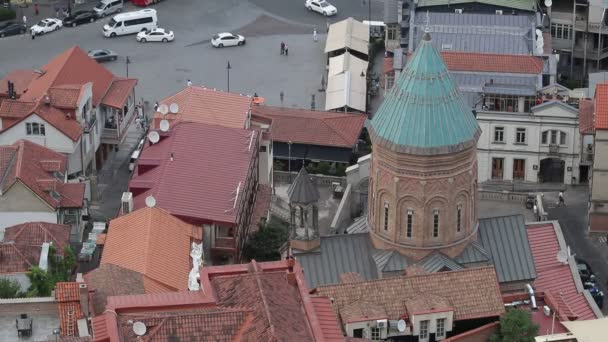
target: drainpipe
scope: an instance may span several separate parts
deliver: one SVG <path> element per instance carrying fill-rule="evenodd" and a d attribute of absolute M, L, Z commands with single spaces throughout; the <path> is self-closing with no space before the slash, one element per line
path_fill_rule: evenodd
<path fill-rule="evenodd" d="M 602 28 L 604 20 L 605 13 L 606 9 L 604 8 L 599 26 L 598 41 L 598 46 L 597 61 L 596 68 L 598 72 L 600 69 L 600 59 L 602 51 L 602 41 L 601 37 L 602 33 Z"/>

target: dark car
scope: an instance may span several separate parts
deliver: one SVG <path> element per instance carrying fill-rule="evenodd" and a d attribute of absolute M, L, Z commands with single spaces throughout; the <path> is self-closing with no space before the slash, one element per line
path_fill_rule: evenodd
<path fill-rule="evenodd" d="M 113 51 L 105 49 L 94 49 L 96 50 L 92 50 L 88 51 L 88 55 L 89 57 L 94 59 L 98 62 L 100 62 L 113 61 L 117 59 L 117 54 Z"/>
<path fill-rule="evenodd" d="M 12 22 L 6 22 L 4 23 L 0 23 L 0 38 L 1 38 L 12 35 L 22 34 L 26 32 L 27 30 L 26 26 L 22 23 Z"/>
<path fill-rule="evenodd" d="M 589 264 L 585 261 L 581 259 L 577 258 L 576 259 L 576 263 L 579 274 L 583 283 L 588 282 L 591 280 L 593 273 Z"/>
<path fill-rule="evenodd" d="M 94 23 L 97 18 L 97 14 L 93 11 L 85 10 L 77 11 L 73 12 L 70 16 L 66 17 L 63 21 L 64 26 L 70 26 L 74 27 L 81 24 L 86 23 Z"/>

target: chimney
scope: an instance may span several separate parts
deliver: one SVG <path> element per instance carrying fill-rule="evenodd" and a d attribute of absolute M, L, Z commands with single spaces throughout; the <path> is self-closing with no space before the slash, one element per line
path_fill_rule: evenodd
<path fill-rule="evenodd" d="M 297 283 L 296 276 L 293 270 L 295 264 L 295 260 L 294 259 L 290 257 L 287 261 L 288 270 L 287 271 L 287 280 L 289 284 L 296 287 L 298 286 Z"/>
<path fill-rule="evenodd" d="M 48 94 L 44 94 L 43 96 L 43 100 L 46 105 L 50 105 L 51 101 L 50 96 Z"/>
<path fill-rule="evenodd" d="M 14 89 L 14 83 L 10 81 L 8 81 L 8 90 L 7 94 L 10 99 L 16 99 L 16 93 Z"/>
<path fill-rule="evenodd" d="M 87 284 L 85 283 L 79 283 L 79 288 L 80 302 L 81 308 L 85 316 L 85 317 L 89 317 L 90 313 L 89 312 L 89 304 L 88 291 Z"/>

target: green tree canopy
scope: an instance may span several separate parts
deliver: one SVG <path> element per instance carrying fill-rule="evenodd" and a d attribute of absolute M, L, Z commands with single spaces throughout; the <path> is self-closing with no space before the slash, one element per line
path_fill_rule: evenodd
<path fill-rule="evenodd" d="M 518 309 L 510 309 L 501 317 L 499 331 L 490 337 L 490 342 L 534 342 L 539 328 L 532 320 L 531 314 L 529 311 Z"/>
<path fill-rule="evenodd" d="M 267 224 L 260 225 L 260 229 L 249 238 L 244 250 L 244 255 L 247 260 L 268 261 L 280 260 L 280 254 L 279 250 L 289 237 L 288 225 L 285 223 L 277 219 L 271 219 Z"/>
<path fill-rule="evenodd" d="M 22 297 L 21 289 L 20 285 L 16 280 L 7 278 L 0 278 L 0 298 L 15 298 Z"/>

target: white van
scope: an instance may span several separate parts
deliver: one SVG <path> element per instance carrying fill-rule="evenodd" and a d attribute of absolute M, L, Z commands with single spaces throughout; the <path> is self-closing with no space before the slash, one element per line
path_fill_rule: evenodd
<path fill-rule="evenodd" d="M 98 17 L 102 18 L 108 15 L 113 13 L 122 11 L 123 7 L 123 0 L 100 0 L 99 2 L 93 9 L 96 13 Z"/>
<path fill-rule="evenodd" d="M 157 28 L 157 15 L 155 9 L 144 9 L 138 11 L 120 14 L 113 17 L 103 28 L 103 33 L 105 37 L 114 37 L 118 35 L 134 34 L 145 30 L 149 30 Z"/>
<path fill-rule="evenodd" d="M 132 153 L 129 164 L 129 171 L 133 171 L 134 169 L 142 149 L 145 141 L 145 137 L 144 139 L 141 139 L 141 140 L 136 148 Z"/>

